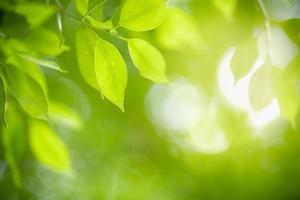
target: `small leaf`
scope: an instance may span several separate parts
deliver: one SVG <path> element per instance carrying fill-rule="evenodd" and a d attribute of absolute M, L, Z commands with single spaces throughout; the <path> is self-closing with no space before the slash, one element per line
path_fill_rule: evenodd
<path fill-rule="evenodd" d="M 258 50 L 256 46 L 256 40 L 254 39 L 249 39 L 244 42 L 236 48 L 235 52 L 231 61 L 231 69 L 234 75 L 236 80 L 238 80 L 245 76 L 250 70 L 253 66 L 258 57 Z"/>
<path fill-rule="evenodd" d="M 99 39 L 96 46 L 95 55 L 95 62 L 96 76 L 101 90 L 104 96 L 109 100 L 116 105 L 123 111 L 124 111 L 123 101 L 126 87 L 127 83 L 127 71 L 125 63 L 120 53 L 116 47 L 110 43 L 105 40 Z"/>
<path fill-rule="evenodd" d="M 25 144 L 25 126 L 23 122 L 23 119 L 20 118 L 20 114 L 15 111 L 11 106 L 8 113 L 7 126 L 2 129 L 2 142 L 4 149 L 5 154 L 5 158 L 12 172 L 13 179 L 16 186 L 19 187 L 21 186 L 21 178 L 19 166 L 24 154 Z"/>
<path fill-rule="evenodd" d="M 160 25 L 162 21 L 165 14 L 166 6 L 166 0 L 146 0 L 148 1 L 140 0 L 127 0 L 124 4 L 121 13 L 119 23 L 119 25 L 133 31 L 148 31 L 155 28 Z"/>
<path fill-rule="evenodd" d="M 99 88 L 96 76 L 95 67 L 95 50 L 98 38 L 97 37 L 94 33 L 87 29 L 80 29 L 77 31 L 76 38 L 76 43 L 77 57 L 80 71 L 83 77 L 88 84 L 92 87 L 97 90 L 99 90 Z"/>
<path fill-rule="evenodd" d="M 41 118 L 45 119 L 47 115 L 48 105 L 47 99 L 44 92 L 42 88 L 36 81 L 13 66 L 10 65 L 8 68 L 8 75 L 9 79 L 7 80 L 8 82 L 9 89 L 10 91 L 19 103 L 24 110 L 32 117 Z"/>
<path fill-rule="evenodd" d="M 272 66 L 268 64 L 265 64 L 259 68 L 253 75 L 251 78 L 249 85 L 249 99 L 252 106 L 254 110 L 259 111 L 268 105 L 275 97 L 275 95 L 273 89 L 272 70 Z"/>
<path fill-rule="evenodd" d="M 151 80 L 155 82 L 166 82 L 167 80 L 165 73 L 166 64 L 164 59 L 160 52 L 155 48 L 145 41 L 140 39 L 131 39 L 129 40 L 128 41 L 128 46 L 130 54 L 134 64 L 139 69 L 141 76 L 142 76 Z"/>
<path fill-rule="evenodd" d="M 232 19 L 236 6 L 237 2 L 237 0 L 212 0 L 213 5 L 228 19 Z"/>
<path fill-rule="evenodd" d="M 44 122 L 36 120 L 32 120 L 29 125 L 29 140 L 32 152 L 38 161 L 53 170 L 62 173 L 70 171 L 71 167 L 68 151 L 65 145 L 55 133 L 52 129 L 50 129 L 48 125 Z"/>
<path fill-rule="evenodd" d="M 36 27 L 39 26 L 49 19 L 55 12 L 55 8 L 44 3 L 32 2 L 26 2 L 18 4 L 17 4 L 15 8 L 15 12 L 20 15 L 24 16 L 27 20 L 27 21 L 32 27 Z"/>

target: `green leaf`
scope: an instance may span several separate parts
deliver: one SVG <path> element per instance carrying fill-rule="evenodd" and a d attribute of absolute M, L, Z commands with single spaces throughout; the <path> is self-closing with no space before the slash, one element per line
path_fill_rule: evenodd
<path fill-rule="evenodd" d="M 45 119 L 47 115 L 48 105 L 47 99 L 43 90 L 41 86 L 33 79 L 29 76 L 25 74 L 21 71 L 14 67 L 15 66 L 10 65 L 9 67 L 8 65 L 8 83 L 9 89 L 10 91 L 19 103 L 24 110 L 32 117 L 41 118 Z"/>
<path fill-rule="evenodd" d="M 25 144 L 25 126 L 23 122 L 23 119 L 20 118 L 20 113 L 17 113 L 13 107 L 10 107 L 7 116 L 7 127 L 3 127 L 2 132 L 2 144 L 4 148 L 5 158 L 12 172 L 13 179 L 16 186 L 19 187 L 21 186 L 21 178 L 19 166 L 24 154 Z"/>
<path fill-rule="evenodd" d="M 213 5 L 228 19 L 231 19 L 232 18 L 236 7 L 237 1 L 238 0 L 212 0 Z"/>
<path fill-rule="evenodd" d="M 43 90 L 44 94 L 47 95 L 47 87 L 45 79 L 43 74 L 38 65 L 25 59 L 20 55 L 13 55 L 9 57 L 6 62 L 9 64 L 13 65 L 16 67 L 25 74 L 29 76 L 37 82 Z"/>
<path fill-rule="evenodd" d="M 61 42 L 59 37 L 58 34 L 48 29 L 44 28 L 38 28 L 33 30 L 24 38 L 24 42 L 27 46 L 27 47 L 33 51 L 46 56 L 56 56 L 68 48 L 66 47 L 61 45 Z"/>
<path fill-rule="evenodd" d="M 241 44 L 235 49 L 235 52 L 231 61 L 231 69 L 235 77 L 236 81 L 237 81 L 243 77 L 248 73 L 255 63 L 258 57 L 258 50 L 256 44 L 256 40 L 251 38 L 245 41 Z"/>
<path fill-rule="evenodd" d="M 167 79 L 165 73 L 166 64 L 164 59 L 160 52 L 155 48 L 152 46 L 147 42 L 141 39 L 132 39 L 128 40 L 128 46 L 131 57 L 133 61 L 133 62 L 140 72 L 141 76 L 142 76 L 155 82 L 167 82 Z"/>
<path fill-rule="evenodd" d="M 17 4 L 15 8 L 15 12 L 20 15 L 24 16 L 27 20 L 27 22 L 32 26 L 30 27 L 35 27 L 39 26 L 48 20 L 55 12 L 55 7 L 53 7 L 44 3 L 34 2 L 26 2 L 18 4 Z"/>
<path fill-rule="evenodd" d="M 74 130 L 78 131 L 81 129 L 82 125 L 81 119 L 77 112 L 70 107 L 64 104 L 56 102 L 52 102 L 50 103 L 49 112 L 49 117 L 52 123 L 53 121 L 56 125 L 65 127 L 70 128 Z"/>
<path fill-rule="evenodd" d="M 268 105 L 275 98 L 275 94 L 273 88 L 272 70 L 272 66 L 268 64 L 265 64 L 259 68 L 252 76 L 250 80 L 249 87 L 249 99 L 252 106 L 254 110 L 259 111 Z"/>
<path fill-rule="evenodd" d="M 40 121 L 36 120 L 32 120 L 29 125 L 29 140 L 31 149 L 34 155 L 39 162 L 53 170 L 62 173 L 69 172 L 71 168 L 70 160 L 68 151 L 65 145 L 55 133 L 52 129 L 50 129 L 47 123 Z"/>
<path fill-rule="evenodd" d="M 165 14 L 166 6 L 166 1 L 164 0 L 146 0 L 148 1 L 140 0 L 127 0 L 124 4 L 121 13 L 119 23 L 119 25 L 133 31 L 148 31 L 153 29 L 160 25 L 162 21 Z"/>
<path fill-rule="evenodd" d="M 1 125 L 4 121 L 5 124 L 6 118 L 6 93 L 3 80 L 2 79 L 1 77 L 0 79 L 0 121 Z"/>
<path fill-rule="evenodd" d="M 123 111 L 124 111 L 123 101 L 126 87 L 127 83 L 127 71 L 125 63 L 120 53 L 116 47 L 110 43 L 105 40 L 99 39 L 96 46 L 95 55 L 95 62 L 96 76 L 101 90 L 104 96 L 109 100 L 116 105 Z"/>
<path fill-rule="evenodd" d="M 88 29 L 80 29 L 77 31 L 76 38 L 76 43 L 77 57 L 80 71 L 83 77 L 88 84 L 92 87 L 97 90 L 99 90 L 99 88 L 96 76 L 95 67 L 95 50 L 97 42 L 98 39 L 96 35 Z"/>
<path fill-rule="evenodd" d="M 81 15 L 84 15 L 88 12 L 89 0 L 75 0 L 75 4 L 78 11 Z"/>
<path fill-rule="evenodd" d="M 168 9 L 165 17 L 162 23 L 155 31 L 158 42 L 164 47 L 166 48 L 186 51 L 187 49 L 198 50 L 203 44 L 203 40 L 201 34 L 195 21 L 192 17 L 180 9 L 176 8 Z"/>

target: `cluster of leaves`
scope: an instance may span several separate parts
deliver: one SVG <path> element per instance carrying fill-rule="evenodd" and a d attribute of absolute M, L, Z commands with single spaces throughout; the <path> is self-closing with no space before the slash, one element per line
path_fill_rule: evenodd
<path fill-rule="evenodd" d="M 68 18 L 76 21 L 79 25 L 76 30 L 76 47 L 71 49 L 76 49 L 78 60 L 78 65 L 83 78 L 89 85 L 101 93 L 105 97 L 124 111 L 123 101 L 127 82 L 127 70 L 125 62 L 117 47 L 103 37 L 103 34 L 107 34 L 127 43 L 131 59 L 142 76 L 155 82 L 168 82 L 165 73 L 166 64 L 160 52 L 147 41 L 137 38 L 126 39 L 117 32 L 118 28 L 122 27 L 132 31 L 140 32 L 154 29 L 162 22 L 166 10 L 167 2 L 163 0 L 138 1 L 134 0 L 118 1 L 96 0 L 79 0 L 67 2 L 77 8 L 77 15 L 70 14 L 61 1 L 0 1 L 0 8 L 0 83 L 0 121 L 2 125 L 2 144 L 5 154 L 5 158 L 12 172 L 15 184 L 20 187 L 21 183 L 19 168 L 24 152 L 27 139 L 32 152 L 38 161 L 55 171 L 64 173 L 72 171 L 67 147 L 57 135 L 55 127 L 55 123 L 66 116 L 76 121 L 79 117 L 67 106 L 49 100 L 47 84 L 44 76 L 45 67 L 65 73 L 60 67 L 58 56 L 64 52 L 70 49 L 65 43 L 63 31 L 63 18 Z M 56 24 L 51 23 L 56 14 Z"/>
<path fill-rule="evenodd" d="M 249 100 L 254 110 L 260 111 L 268 105 L 276 98 L 277 98 L 282 115 L 294 125 L 299 111 L 300 103 L 300 95 L 297 86 L 297 82 L 300 78 L 298 70 L 299 56 L 299 50 L 297 45 L 299 38 L 293 36 L 298 34 L 298 30 L 287 30 L 290 34 L 288 37 L 287 32 L 282 28 L 284 23 L 292 23 L 294 19 L 300 19 L 299 12 L 293 12 L 300 7 L 299 1 L 263 1 L 259 0 L 258 5 L 263 14 L 265 23 L 263 30 L 260 30 L 252 36 L 244 40 L 236 47 L 235 52 L 231 61 L 231 69 L 237 82 L 247 75 L 253 73 L 250 80 L 249 89 Z M 259 62 L 258 58 L 263 59 L 263 64 L 257 69 L 254 64 Z"/>

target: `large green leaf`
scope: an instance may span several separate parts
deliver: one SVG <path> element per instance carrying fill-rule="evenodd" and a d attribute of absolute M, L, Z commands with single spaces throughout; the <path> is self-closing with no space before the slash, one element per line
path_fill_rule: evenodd
<path fill-rule="evenodd" d="M 49 19 L 49 17 L 55 13 L 55 7 L 49 6 L 51 5 L 46 5 L 46 3 L 32 2 L 25 2 L 16 5 L 15 10 L 16 13 L 21 15 L 25 17 L 30 25 L 33 27 L 36 27 L 42 24 Z"/>
<path fill-rule="evenodd" d="M 41 85 L 29 76 L 24 73 L 13 66 L 11 65 L 9 66 L 8 67 L 8 84 L 10 91 L 19 103 L 24 110 L 30 115 L 33 117 L 39 118 L 43 118 L 43 119 L 47 117 L 48 104 L 47 99 Z"/>
<path fill-rule="evenodd" d="M 258 57 L 258 50 L 256 44 L 256 40 L 251 38 L 245 41 L 238 46 L 237 47 L 231 61 L 231 69 L 234 75 L 236 80 L 240 79 L 248 73 L 255 63 Z"/>
<path fill-rule="evenodd" d="M 29 125 L 29 140 L 32 152 L 38 161 L 51 169 L 55 171 L 64 173 L 70 171 L 71 167 L 68 151 L 65 145 L 56 134 L 53 130 L 49 128 L 48 124 L 44 122 L 36 120 L 32 120 Z"/>
<path fill-rule="evenodd" d="M 166 64 L 164 59 L 160 52 L 155 48 L 152 46 L 147 42 L 141 39 L 131 39 L 129 40 L 128 41 L 128 46 L 131 57 L 133 61 L 133 62 L 140 72 L 141 76 L 142 76 L 151 80 L 155 82 L 166 82 L 167 80 L 165 73 Z"/>
<path fill-rule="evenodd" d="M 80 29 L 77 31 L 76 38 L 76 43 L 77 57 L 79 65 L 79 68 L 82 75 L 85 80 L 89 85 L 97 90 L 99 90 L 99 88 L 95 72 L 95 49 L 97 42 L 98 39 L 96 35 L 88 29 Z"/>
<path fill-rule="evenodd" d="M 7 116 L 7 127 L 3 127 L 2 132 L 2 143 L 4 148 L 5 154 L 5 158 L 12 172 L 13 179 L 16 186 L 19 187 L 21 186 L 21 178 L 19 166 L 24 154 L 25 144 L 25 126 L 23 120 L 13 107 L 10 107 Z"/>
<path fill-rule="evenodd" d="M 120 53 L 116 47 L 110 43 L 104 40 L 99 39 L 96 46 L 95 55 L 95 62 L 96 76 L 101 90 L 104 96 L 109 100 L 116 105 L 124 112 L 124 108 L 123 104 L 126 86 L 127 84 L 127 71 L 125 63 Z"/>
<path fill-rule="evenodd" d="M 275 95 L 273 88 L 272 70 L 272 66 L 268 64 L 265 64 L 259 68 L 253 75 L 251 78 L 249 85 L 249 99 L 252 106 L 254 110 L 259 111 L 268 105 L 274 99 Z"/>
<path fill-rule="evenodd" d="M 81 15 L 84 15 L 88 12 L 89 0 L 75 0 L 75 4 L 78 11 Z"/>
<path fill-rule="evenodd" d="M 165 14 L 166 6 L 166 0 L 146 0 L 148 1 L 140 0 L 126 0 L 123 6 L 120 17 L 119 24 L 121 26 L 133 31 L 148 31 L 155 28 L 160 25 L 162 21 Z"/>

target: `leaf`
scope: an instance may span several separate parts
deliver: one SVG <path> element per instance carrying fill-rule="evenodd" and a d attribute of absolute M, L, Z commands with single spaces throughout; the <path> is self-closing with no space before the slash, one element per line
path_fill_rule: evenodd
<path fill-rule="evenodd" d="M 60 38 L 59 38 L 58 34 L 48 29 L 39 27 L 41 28 L 38 28 L 33 30 L 25 37 L 24 42 L 27 46 L 27 47 L 33 51 L 42 55 L 49 56 L 56 56 L 68 48 L 64 46 L 61 46 Z"/>
<path fill-rule="evenodd" d="M 29 125 L 29 141 L 32 152 L 38 161 L 42 164 L 46 166 L 55 171 L 63 173 L 70 171 L 71 167 L 69 155 L 68 151 L 64 143 L 56 135 L 53 130 L 49 128 L 48 124 L 44 122 L 36 120 L 32 120 Z"/>
<path fill-rule="evenodd" d="M 23 16 L 27 19 L 27 22 L 32 26 L 30 27 L 35 27 L 39 26 L 48 20 L 55 12 L 55 8 L 49 5 L 44 4 L 46 3 L 30 2 L 25 2 L 23 3 L 17 4 L 14 10 L 15 10 L 16 13 Z"/>
<path fill-rule="evenodd" d="M 37 82 L 43 90 L 45 96 L 46 94 L 47 96 L 47 88 L 45 78 L 43 74 L 38 65 L 35 64 L 23 58 L 22 56 L 18 55 L 13 55 L 9 57 L 6 62 L 9 64 L 13 65 L 16 67 L 25 74 L 29 76 Z"/>
<path fill-rule="evenodd" d="M 124 108 L 123 104 L 125 91 L 127 83 L 127 71 L 125 63 L 120 53 L 117 48 L 110 43 L 104 40 L 99 39 L 96 46 L 95 55 L 95 62 L 96 76 L 101 90 L 104 96 L 109 100 L 116 105 L 124 112 Z"/>
<path fill-rule="evenodd" d="M 167 82 L 167 79 L 165 73 L 166 64 L 164 59 L 160 52 L 155 48 L 152 46 L 147 42 L 141 39 L 132 39 L 128 40 L 128 46 L 131 58 L 132 58 L 133 62 L 140 72 L 141 76 L 142 76 L 155 82 Z"/>
<path fill-rule="evenodd" d="M 43 90 L 41 86 L 33 79 L 29 76 L 20 71 L 16 68 L 15 67 L 10 65 L 8 68 L 8 75 L 9 79 L 7 80 L 8 82 L 9 89 L 10 91 L 19 103 L 24 110 L 31 116 L 33 117 L 45 119 L 47 115 L 48 108 L 48 104 L 47 99 Z"/>
<path fill-rule="evenodd" d="M 7 127 L 2 128 L 2 143 L 4 148 L 5 158 L 12 172 L 13 179 L 14 183 L 17 187 L 21 187 L 21 178 L 19 166 L 24 154 L 25 144 L 25 126 L 23 122 L 23 119 L 20 118 L 20 114 L 16 112 L 17 111 L 12 108 L 14 107 L 10 107 L 8 114 L 7 125 L 8 123 Z"/>
<path fill-rule="evenodd" d="M 264 64 L 253 74 L 250 80 L 249 87 L 249 99 L 252 106 L 254 110 L 259 111 L 268 105 L 275 97 L 274 91 L 273 89 L 272 70 L 272 66 L 268 64 Z"/>
<path fill-rule="evenodd" d="M 299 19 L 300 17 L 300 11 L 299 13 L 300 7 L 300 1 L 298 0 L 275 0 L 277 1 L 269 0 L 264 0 L 263 2 L 262 0 L 264 7 L 265 7 L 268 14 L 271 18 L 275 20 L 282 21 L 293 19 Z"/>
<path fill-rule="evenodd" d="M 188 49 L 197 50 L 203 45 L 203 41 L 201 37 L 201 34 L 195 21 L 192 17 L 180 9 L 176 8 L 168 9 L 165 17 L 162 23 L 155 31 L 156 36 L 158 41 L 163 47 L 171 49 L 180 50 L 184 51 Z"/>
<path fill-rule="evenodd" d="M 164 0 L 146 0 L 148 1 L 140 0 L 127 0 L 124 4 L 121 13 L 119 23 L 119 25 L 133 31 L 148 31 L 155 28 L 160 25 L 163 19 L 165 13 L 166 7 L 166 1 Z"/>
<path fill-rule="evenodd" d="M 2 79 L 1 77 L 0 79 L 0 121 L 1 125 L 4 121 L 5 124 L 6 118 L 6 93 L 3 80 Z"/>
<path fill-rule="evenodd" d="M 98 39 L 96 35 L 89 30 L 87 29 L 80 29 L 77 31 L 76 38 L 76 43 L 77 57 L 80 71 L 85 81 L 92 87 L 97 90 L 99 90 L 95 69 L 95 50 L 97 42 Z"/>
<path fill-rule="evenodd" d="M 256 40 L 251 38 L 252 39 L 247 40 L 238 46 L 237 47 L 231 61 L 231 69 L 234 75 L 236 80 L 238 80 L 245 76 L 248 73 L 255 63 L 258 57 L 258 50 L 256 46 Z"/>
<path fill-rule="evenodd" d="M 89 0 L 75 0 L 75 4 L 78 11 L 81 15 L 84 15 L 88 12 Z"/>
<path fill-rule="evenodd" d="M 228 19 L 232 19 L 236 6 L 237 2 L 237 0 L 212 0 L 213 5 Z"/>
<path fill-rule="evenodd" d="M 55 62 L 50 60 L 37 58 L 28 54 L 20 54 L 20 58 L 21 57 L 35 64 L 48 68 L 56 70 L 60 72 L 64 72 L 64 73 L 67 71 L 62 70 L 59 65 Z"/>
<path fill-rule="evenodd" d="M 64 104 L 56 102 L 51 102 L 50 104 L 49 113 L 49 117 L 51 121 L 60 126 L 63 126 L 78 131 L 81 129 L 82 125 L 81 119 L 78 113 L 70 107 Z"/>

